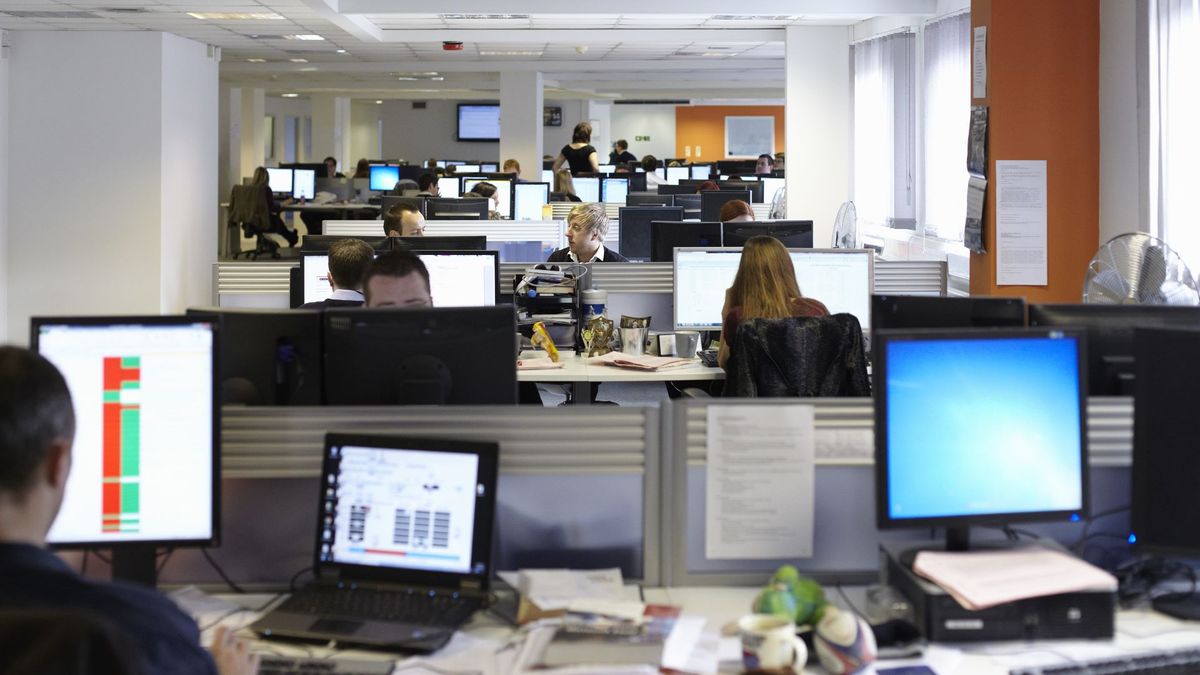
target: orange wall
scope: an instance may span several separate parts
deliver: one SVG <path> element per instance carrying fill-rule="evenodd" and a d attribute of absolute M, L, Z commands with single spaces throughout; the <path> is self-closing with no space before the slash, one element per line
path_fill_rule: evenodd
<path fill-rule="evenodd" d="M 972 26 L 987 26 L 987 99 L 973 99 L 973 105 L 989 105 L 987 188 L 984 215 L 984 239 L 987 253 L 971 255 L 970 284 L 972 294 L 1023 296 L 1030 302 L 1080 302 L 1085 271 L 1099 244 L 1099 2 L 1020 0 L 971 0 Z M 1048 286 L 996 286 L 996 211 L 995 160 L 1042 160 L 1047 162 L 1047 204 Z"/>
<path fill-rule="evenodd" d="M 696 147 L 700 146 L 700 156 L 697 161 L 716 161 L 725 158 L 725 116 L 775 116 L 775 152 L 784 152 L 784 106 L 678 106 L 676 110 L 676 158 L 689 157 L 685 148 L 691 147 L 691 159 L 696 160 Z"/>

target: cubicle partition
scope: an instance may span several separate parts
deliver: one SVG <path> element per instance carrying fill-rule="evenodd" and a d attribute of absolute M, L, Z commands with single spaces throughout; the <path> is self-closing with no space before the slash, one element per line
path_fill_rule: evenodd
<path fill-rule="evenodd" d="M 487 236 L 488 249 L 500 251 L 502 261 L 537 259 L 543 260 L 553 251 L 565 246 L 563 223 L 559 221 L 459 220 L 426 221 L 424 233 L 429 236 Z M 352 220 L 348 221 L 326 221 L 324 232 L 328 235 L 353 236 L 383 236 L 382 223 L 377 220 Z"/>
<path fill-rule="evenodd" d="M 550 204 L 551 210 L 551 217 L 556 220 L 565 220 L 572 209 L 580 204 L 579 202 L 555 202 Z M 753 203 L 751 207 L 756 220 L 761 221 L 769 220 L 770 215 L 771 203 Z M 610 202 L 612 203 L 603 203 L 605 211 L 609 218 L 615 222 L 619 215 L 619 208 L 627 205 L 623 203 Z M 610 234 L 610 239 L 616 241 Z"/>

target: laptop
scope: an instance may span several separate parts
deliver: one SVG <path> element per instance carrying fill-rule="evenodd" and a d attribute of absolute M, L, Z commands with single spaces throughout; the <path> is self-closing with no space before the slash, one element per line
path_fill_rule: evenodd
<path fill-rule="evenodd" d="M 484 606 L 491 572 L 490 552 L 493 535 L 499 445 L 485 442 L 418 439 L 393 436 L 330 433 L 326 435 L 315 543 L 315 581 L 294 594 L 250 627 L 262 636 L 349 644 L 416 652 L 431 652 L 443 646 L 473 613 Z"/>

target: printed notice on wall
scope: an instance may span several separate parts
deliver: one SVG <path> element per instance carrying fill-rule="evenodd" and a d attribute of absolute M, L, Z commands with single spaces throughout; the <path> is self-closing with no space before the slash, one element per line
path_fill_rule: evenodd
<path fill-rule="evenodd" d="M 1045 160 L 1022 161 L 996 161 L 996 260 L 998 285 L 1047 285 L 1047 165 Z"/>
<path fill-rule="evenodd" d="M 814 470 L 814 409 L 807 405 L 760 406 L 756 405 L 712 405 L 707 408 L 707 455 L 705 549 L 707 559 L 770 559 L 811 557 L 813 549 Z"/>
<path fill-rule="evenodd" d="M 986 98 L 987 80 L 987 68 L 986 53 L 987 31 L 986 26 L 979 26 L 974 28 L 974 35 L 972 72 L 973 78 L 972 97 L 976 99 Z"/>

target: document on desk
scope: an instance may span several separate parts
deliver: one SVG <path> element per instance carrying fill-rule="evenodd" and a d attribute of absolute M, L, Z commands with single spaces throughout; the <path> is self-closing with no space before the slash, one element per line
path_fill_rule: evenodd
<path fill-rule="evenodd" d="M 1087 590 L 1116 591 L 1117 579 L 1107 572 L 1064 552 L 1032 546 L 1015 550 L 954 552 L 924 551 L 918 553 L 913 564 L 914 572 L 936 583 L 967 609 L 978 610 L 1017 600 Z"/>
<path fill-rule="evenodd" d="M 996 172 L 996 273 L 998 285 L 1047 285 L 1047 164 L 1045 160 L 1018 161 L 1014 160 L 995 161 Z"/>
<path fill-rule="evenodd" d="M 707 408 L 707 456 L 705 550 L 708 559 L 770 559 L 811 557 L 813 548 L 814 474 L 815 435 L 813 406 L 796 404 L 779 406 L 743 405 L 712 405 Z"/>

